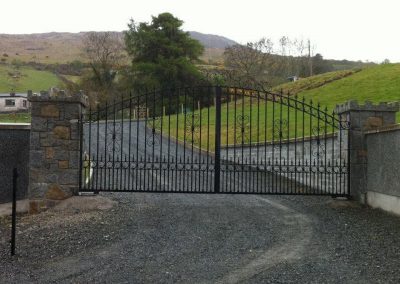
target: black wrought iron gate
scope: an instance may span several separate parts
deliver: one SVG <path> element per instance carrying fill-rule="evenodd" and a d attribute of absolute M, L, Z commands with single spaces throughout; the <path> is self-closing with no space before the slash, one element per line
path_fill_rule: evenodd
<path fill-rule="evenodd" d="M 347 138 L 347 124 L 336 115 L 310 102 L 286 95 L 240 88 L 222 87 L 194 87 L 181 89 L 146 92 L 123 97 L 86 114 L 81 120 L 81 149 L 80 192 L 112 191 L 145 192 L 218 193 L 298 194 L 344 196 L 349 194 L 348 149 Z"/>

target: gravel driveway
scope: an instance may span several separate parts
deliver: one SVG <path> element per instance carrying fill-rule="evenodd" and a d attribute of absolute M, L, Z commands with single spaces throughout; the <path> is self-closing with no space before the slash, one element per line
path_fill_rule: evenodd
<path fill-rule="evenodd" d="M 19 221 L 17 256 L 12 260 L 8 255 L 8 220 L 1 220 L 0 231 L 0 283 L 7 283 L 173 283 L 400 283 L 400 218 L 367 208 L 347 207 L 335 208 L 329 205 L 331 198 L 237 195 L 190 194 L 120 193 L 106 195 L 120 202 L 113 210 L 101 211 L 58 213 L 49 211 L 39 215 L 21 217 Z"/>
<path fill-rule="evenodd" d="M 115 200 L 119 203 L 113 209 L 104 211 L 88 211 L 70 210 L 66 212 L 47 211 L 39 215 L 19 217 L 17 235 L 17 257 L 9 257 L 9 219 L 0 219 L 0 283 L 188 283 L 400 283 L 400 218 L 388 215 L 379 211 L 353 206 L 332 206 L 331 198 L 311 196 L 275 196 L 157 193 L 105 193 L 101 194 Z M 245 180 L 254 181 L 254 177 L 249 176 L 244 180 L 228 179 L 243 190 L 255 187 Z M 171 183 L 169 179 L 154 178 L 155 186 L 162 188 Z M 128 141 L 121 140 L 121 148 L 124 153 Z M 172 155 L 178 157 L 183 151 L 178 147 Z M 147 153 L 148 148 L 140 149 L 139 153 Z M 193 180 L 193 176 L 188 175 L 186 180 Z M 138 132 L 135 137 L 143 138 Z M 146 145 L 138 141 L 136 145 Z M 99 145 L 106 148 L 107 143 Z"/>

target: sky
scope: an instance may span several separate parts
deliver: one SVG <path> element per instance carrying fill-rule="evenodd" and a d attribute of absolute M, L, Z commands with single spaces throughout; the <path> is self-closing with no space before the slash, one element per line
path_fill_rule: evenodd
<path fill-rule="evenodd" d="M 321 53 L 326 58 L 381 62 L 386 58 L 393 62 L 400 62 L 400 0 L 244 0 L 140 0 L 12 0 L 1 3 L 0 33 L 17 34 L 52 32 L 109 31 L 121 31 L 127 29 L 127 24 L 131 18 L 138 22 L 149 22 L 151 17 L 163 12 L 169 12 L 184 21 L 183 30 L 194 31 L 225 36 L 240 43 L 255 41 L 263 37 L 277 39 L 282 36 L 303 39 L 310 39 L 315 47 L 315 52 Z"/>

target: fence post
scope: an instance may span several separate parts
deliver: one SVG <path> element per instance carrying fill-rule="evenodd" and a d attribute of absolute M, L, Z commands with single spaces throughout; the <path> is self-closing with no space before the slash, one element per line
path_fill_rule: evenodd
<path fill-rule="evenodd" d="M 75 94 L 69 94 L 63 91 L 53 90 L 50 92 L 43 92 L 39 95 L 32 95 L 28 97 L 32 107 L 30 141 L 29 185 L 28 189 L 29 201 L 29 210 L 30 214 L 37 213 L 55 205 L 61 201 L 77 193 L 79 189 L 80 153 L 81 139 L 81 130 L 79 120 L 84 112 L 89 103 L 87 97 L 81 93 Z"/>
<path fill-rule="evenodd" d="M 221 92 L 221 87 L 216 87 L 216 96 L 215 100 L 216 104 L 215 130 L 215 163 L 214 184 L 214 189 L 215 193 L 219 193 L 220 191 L 220 163 L 221 141 Z"/>
<path fill-rule="evenodd" d="M 16 168 L 14 168 L 13 171 L 13 178 L 12 205 L 12 219 L 11 238 L 11 256 L 13 256 L 15 255 L 15 251 L 16 231 L 16 209 L 17 189 L 17 181 L 18 173 Z"/>

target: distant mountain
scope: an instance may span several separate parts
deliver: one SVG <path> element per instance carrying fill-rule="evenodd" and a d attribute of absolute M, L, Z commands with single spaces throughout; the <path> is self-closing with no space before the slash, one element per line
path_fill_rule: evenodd
<path fill-rule="evenodd" d="M 237 44 L 238 43 L 228 38 L 222 36 L 210 34 L 205 34 L 193 31 L 189 31 L 191 37 L 197 40 L 202 43 L 205 48 L 213 48 L 224 49 L 233 45 Z"/>
<path fill-rule="evenodd" d="M 0 57 L 9 62 L 15 59 L 25 62 L 35 62 L 47 64 L 50 63 L 64 63 L 71 62 L 75 60 L 84 60 L 82 52 L 82 45 L 84 37 L 87 32 L 73 33 L 64 33 L 52 32 L 50 33 L 28 34 L 20 34 L 16 35 L 6 34 L 0 34 Z M 237 44 L 234 41 L 222 36 L 201 33 L 192 31 L 190 35 L 201 42 L 205 48 L 205 52 L 201 59 L 208 61 L 213 60 L 221 60 L 225 47 Z M 122 32 L 116 32 L 123 37 Z"/>

